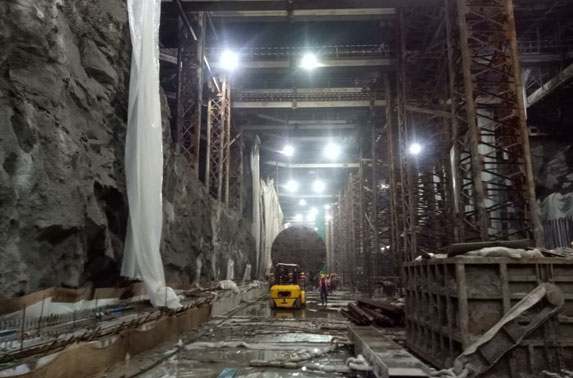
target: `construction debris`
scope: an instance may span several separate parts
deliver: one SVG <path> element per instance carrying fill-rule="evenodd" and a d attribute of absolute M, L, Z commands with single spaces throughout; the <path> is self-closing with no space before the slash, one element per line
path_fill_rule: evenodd
<path fill-rule="evenodd" d="M 357 300 L 357 303 L 348 303 L 348 309 L 341 309 L 341 313 L 347 318 L 358 325 L 368 325 L 375 324 L 384 327 L 392 327 L 404 324 L 404 310 L 402 306 L 379 300 L 374 300 L 363 298 Z"/>

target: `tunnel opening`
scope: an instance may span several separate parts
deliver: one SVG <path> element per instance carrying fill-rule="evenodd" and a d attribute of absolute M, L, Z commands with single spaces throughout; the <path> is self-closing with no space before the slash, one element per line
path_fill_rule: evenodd
<path fill-rule="evenodd" d="M 279 263 L 287 263 L 298 264 L 301 272 L 304 272 L 309 280 L 316 280 L 321 271 L 326 270 L 326 245 L 324 241 L 314 229 L 304 226 L 293 226 L 285 229 L 279 233 L 272 244 L 271 253 L 271 258 L 273 266 Z"/>

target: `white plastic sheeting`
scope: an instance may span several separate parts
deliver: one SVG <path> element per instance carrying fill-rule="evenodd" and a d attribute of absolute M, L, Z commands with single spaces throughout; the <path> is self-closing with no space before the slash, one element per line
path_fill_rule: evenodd
<path fill-rule="evenodd" d="M 252 214 L 253 218 L 252 227 L 252 234 L 255 240 L 256 255 L 255 264 L 255 271 L 257 278 L 261 278 L 258 274 L 259 273 L 260 259 L 261 228 L 261 218 L 260 195 L 260 166 L 259 147 L 260 141 L 258 137 L 256 137 L 255 142 L 251 151 L 250 161 L 251 169 L 253 197 L 252 198 Z"/>
<path fill-rule="evenodd" d="M 230 259 L 229 258 L 227 265 L 226 279 L 229 280 L 233 280 L 234 278 L 234 260 Z"/>
<path fill-rule="evenodd" d="M 259 277 L 263 277 L 269 272 L 272 263 L 271 258 L 271 252 L 273 241 L 282 229 L 283 219 L 283 214 L 275 188 L 272 180 L 261 181 L 260 191 L 261 191 L 262 222 L 261 233 L 261 244 L 260 248 L 261 254 L 261 258 L 259 266 Z"/>
<path fill-rule="evenodd" d="M 542 201 L 540 206 L 541 210 L 541 220 L 554 220 L 562 218 L 569 218 L 573 217 L 573 193 L 562 194 L 560 193 L 553 193 L 548 196 Z"/>
<path fill-rule="evenodd" d="M 155 306 L 164 306 L 175 308 L 181 306 L 174 291 L 166 286 L 160 248 L 162 225 L 162 189 L 163 165 L 161 108 L 159 94 L 159 59 L 158 40 L 161 0 L 127 0 L 132 48 L 132 55 L 125 158 L 126 182 L 130 213 L 122 269 L 122 276 L 139 278 L 143 280 L 151 302 Z"/>
<path fill-rule="evenodd" d="M 264 278 L 271 266 L 271 252 L 272 244 L 276 236 L 280 233 L 283 221 L 283 215 L 273 181 L 264 182 L 260 180 L 260 168 L 259 147 L 260 141 L 257 136 L 251 152 L 251 157 L 250 162 L 251 166 L 253 193 L 253 224 L 252 233 L 256 243 L 256 262 L 255 269 L 256 277 L 260 279 Z"/>

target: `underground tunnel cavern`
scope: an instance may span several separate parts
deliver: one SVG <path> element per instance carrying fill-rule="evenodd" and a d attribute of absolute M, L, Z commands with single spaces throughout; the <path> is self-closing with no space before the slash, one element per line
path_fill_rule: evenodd
<path fill-rule="evenodd" d="M 0 3 L 0 377 L 390 377 L 573 377 L 573 206 L 572 93 L 573 83 L 573 1 L 567 0 L 49 0 L 9 0 Z M 271 275 L 280 264 L 285 277 Z"/>

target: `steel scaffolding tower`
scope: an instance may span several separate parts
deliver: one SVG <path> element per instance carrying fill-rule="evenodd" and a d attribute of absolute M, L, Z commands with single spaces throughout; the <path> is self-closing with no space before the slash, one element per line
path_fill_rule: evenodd
<path fill-rule="evenodd" d="M 177 52 L 177 71 L 176 116 L 176 140 L 179 144 L 181 151 L 187 156 L 198 175 L 199 154 L 201 131 L 201 122 L 203 78 L 203 51 L 205 43 L 205 15 L 203 11 L 194 14 L 182 13 L 179 19 L 179 46 Z"/>
<path fill-rule="evenodd" d="M 221 92 L 217 93 L 209 101 L 207 119 L 207 151 L 206 182 L 210 192 L 217 200 L 222 201 L 227 191 L 224 186 L 228 182 L 226 178 L 228 173 L 228 151 L 229 139 L 228 134 L 230 126 L 230 86 L 227 78 L 221 79 Z"/>
<path fill-rule="evenodd" d="M 520 73 L 512 0 L 445 0 L 447 12 L 446 20 L 450 52 L 451 100 L 453 117 L 454 163 L 456 167 L 454 178 L 456 212 L 461 216 L 458 226 L 461 240 L 491 240 L 513 238 L 532 238 L 538 244 L 542 243 L 536 202 L 524 101 Z"/>

